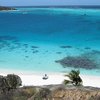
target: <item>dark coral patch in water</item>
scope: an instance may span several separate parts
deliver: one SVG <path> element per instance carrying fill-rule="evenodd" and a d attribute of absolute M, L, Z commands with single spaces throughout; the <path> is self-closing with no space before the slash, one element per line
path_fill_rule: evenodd
<path fill-rule="evenodd" d="M 31 48 L 40 48 L 37 46 L 31 46 Z"/>
<path fill-rule="evenodd" d="M 61 54 L 63 52 L 56 52 L 57 54 Z"/>
<path fill-rule="evenodd" d="M 96 63 L 92 60 L 88 58 L 84 57 L 77 57 L 79 56 L 75 57 L 70 56 L 66 57 L 60 60 L 55 61 L 58 63 L 59 63 L 64 67 L 70 67 L 79 68 L 92 69 L 97 67 Z"/>
<path fill-rule="evenodd" d="M 25 58 L 29 58 L 29 56 L 25 56 Z"/>
<path fill-rule="evenodd" d="M 16 38 L 18 37 L 10 36 L 0 36 L 0 49 L 4 49 L 10 51 L 20 47 L 20 44 L 18 42 L 20 41 Z"/>
<path fill-rule="evenodd" d="M 44 51 L 47 52 L 48 52 L 48 50 Z"/>
<path fill-rule="evenodd" d="M 22 45 L 26 48 L 28 48 L 28 44 L 24 44 Z"/>
<path fill-rule="evenodd" d="M 92 48 L 89 47 L 85 47 L 84 49 L 88 50 Z"/>
<path fill-rule="evenodd" d="M 25 53 L 29 51 L 25 50 Z"/>
<path fill-rule="evenodd" d="M 98 50 L 92 50 L 92 54 L 99 54 L 100 56 L 100 51 Z"/>
<path fill-rule="evenodd" d="M 17 40 L 17 38 L 13 36 L 0 36 L 0 40 L 11 40 L 9 41 L 14 40 L 14 41 Z"/>
<path fill-rule="evenodd" d="M 40 51 L 37 50 L 35 50 L 31 53 L 38 53 Z"/>
<path fill-rule="evenodd" d="M 72 46 L 60 46 L 60 48 L 72 48 Z"/>
<path fill-rule="evenodd" d="M 99 58 L 100 60 L 100 51 L 94 50 L 95 51 L 87 52 L 86 53 L 79 55 L 81 56 L 68 56 L 60 60 L 55 61 L 56 63 L 60 63 L 64 68 L 67 67 L 81 68 L 88 69 L 92 69 L 99 68 L 100 64 L 100 63 L 98 63 Z"/>

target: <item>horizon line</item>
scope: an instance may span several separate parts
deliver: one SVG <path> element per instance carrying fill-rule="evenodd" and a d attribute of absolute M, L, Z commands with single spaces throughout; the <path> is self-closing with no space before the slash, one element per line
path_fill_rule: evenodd
<path fill-rule="evenodd" d="M 15 5 L 9 6 L 11 5 L 0 5 L 1 6 L 14 7 L 79 7 L 77 6 L 81 7 L 84 6 L 82 7 L 89 6 L 96 6 L 94 7 L 100 6 L 100 5 L 23 5 L 17 6 L 19 5 L 13 6 Z"/>

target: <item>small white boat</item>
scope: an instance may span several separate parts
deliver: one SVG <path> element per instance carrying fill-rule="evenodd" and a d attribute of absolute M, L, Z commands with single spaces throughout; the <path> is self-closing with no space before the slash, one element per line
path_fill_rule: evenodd
<path fill-rule="evenodd" d="M 47 74 L 45 74 L 42 79 L 45 80 L 49 79 L 48 78 Z"/>

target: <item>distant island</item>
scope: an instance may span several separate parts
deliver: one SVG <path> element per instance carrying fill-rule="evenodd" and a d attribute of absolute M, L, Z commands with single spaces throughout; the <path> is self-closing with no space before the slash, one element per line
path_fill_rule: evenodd
<path fill-rule="evenodd" d="M 5 10 L 17 10 L 14 8 L 10 7 L 0 6 L 0 11 Z"/>

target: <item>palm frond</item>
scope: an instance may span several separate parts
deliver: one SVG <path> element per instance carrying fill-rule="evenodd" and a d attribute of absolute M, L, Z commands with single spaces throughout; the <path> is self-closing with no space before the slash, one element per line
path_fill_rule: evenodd
<path fill-rule="evenodd" d="M 81 84 L 82 84 L 82 80 L 80 76 L 79 77 L 80 71 L 78 70 L 72 70 L 70 73 L 65 75 L 66 76 L 70 79 L 68 80 L 64 80 L 64 83 L 67 84 L 71 83 L 72 84 L 77 86 Z"/>
<path fill-rule="evenodd" d="M 71 81 L 69 80 L 65 80 L 62 82 L 66 85 L 71 83 Z"/>

